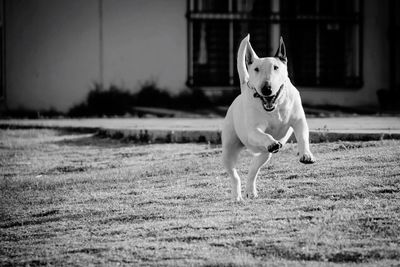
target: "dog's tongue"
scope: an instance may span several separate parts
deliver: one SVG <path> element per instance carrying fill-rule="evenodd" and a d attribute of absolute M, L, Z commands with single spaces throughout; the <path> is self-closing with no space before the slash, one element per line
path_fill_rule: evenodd
<path fill-rule="evenodd" d="M 264 106 L 268 109 L 273 109 L 274 107 L 274 102 L 275 104 L 274 98 L 276 97 L 268 97 L 264 98 L 265 101 Z"/>

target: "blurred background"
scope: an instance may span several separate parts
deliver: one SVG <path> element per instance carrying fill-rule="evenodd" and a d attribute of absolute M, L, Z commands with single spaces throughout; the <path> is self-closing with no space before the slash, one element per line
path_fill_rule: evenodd
<path fill-rule="evenodd" d="M 241 39 L 250 32 L 252 46 L 260 57 L 273 56 L 277 48 L 279 37 L 283 35 L 288 53 L 289 76 L 301 93 L 304 104 L 309 107 L 334 107 L 374 112 L 400 110 L 400 18 L 400 1 L 393 0 L 192 0 L 0 0 L 0 85 L 0 105 L 2 113 L 14 110 L 51 110 L 56 114 L 96 115 L 89 112 L 91 103 L 100 96 L 101 102 L 93 104 L 101 108 L 108 105 L 125 106 L 151 106 L 186 109 L 219 106 L 226 106 L 240 92 L 236 68 L 236 53 Z"/>

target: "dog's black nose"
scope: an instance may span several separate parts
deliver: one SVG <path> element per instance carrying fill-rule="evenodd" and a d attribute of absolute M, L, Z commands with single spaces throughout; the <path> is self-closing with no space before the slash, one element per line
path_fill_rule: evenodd
<path fill-rule="evenodd" d="M 268 96 L 272 94 L 272 88 L 270 84 L 266 84 L 262 87 L 261 92 L 262 94 L 266 96 Z"/>

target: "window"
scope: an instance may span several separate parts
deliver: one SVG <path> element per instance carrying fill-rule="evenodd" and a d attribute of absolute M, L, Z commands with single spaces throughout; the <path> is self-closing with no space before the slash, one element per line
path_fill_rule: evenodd
<path fill-rule="evenodd" d="M 289 62 L 289 72 L 292 80 L 296 85 L 305 86 L 315 86 L 344 87 L 348 88 L 361 86 L 361 33 L 361 0 L 220 0 L 188 0 L 188 75 L 188 85 L 193 86 L 231 86 L 239 84 L 236 69 L 236 54 L 240 41 L 246 34 L 250 32 L 252 45 L 259 57 L 273 56 L 279 40 L 279 35 L 283 35 L 288 52 Z"/>
<path fill-rule="evenodd" d="M 297 85 L 312 86 L 355 87 L 361 86 L 361 48 L 360 44 L 361 26 L 360 5 L 359 1 L 333 0 L 282 0 L 280 12 L 282 17 L 281 26 L 281 31 L 285 36 L 289 61 L 289 69 L 293 79 Z"/>

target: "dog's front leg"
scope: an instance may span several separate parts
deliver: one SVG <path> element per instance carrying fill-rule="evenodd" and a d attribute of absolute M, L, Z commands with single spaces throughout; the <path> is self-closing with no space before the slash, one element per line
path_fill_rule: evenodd
<path fill-rule="evenodd" d="M 262 147 L 266 148 L 267 151 L 271 153 L 277 153 L 282 146 L 282 145 L 279 141 L 275 140 L 272 136 L 264 132 L 260 127 L 257 127 L 251 131 L 248 135 L 248 140 L 249 144 L 255 147 Z"/>
<path fill-rule="evenodd" d="M 300 162 L 306 164 L 310 164 L 315 162 L 315 159 L 309 148 L 309 129 L 306 120 L 305 116 L 303 116 L 295 122 L 293 126 L 294 131 L 298 145 L 298 149 L 300 154 Z"/>

